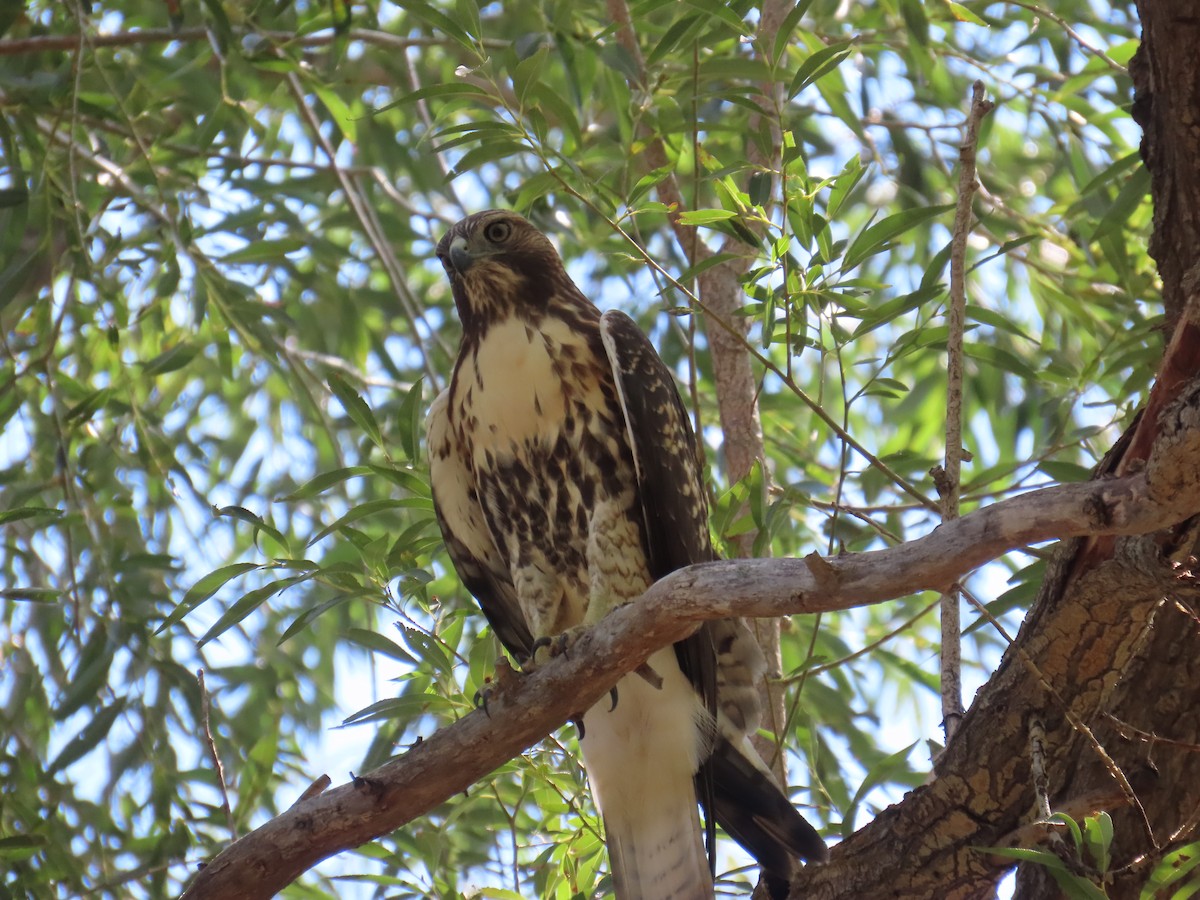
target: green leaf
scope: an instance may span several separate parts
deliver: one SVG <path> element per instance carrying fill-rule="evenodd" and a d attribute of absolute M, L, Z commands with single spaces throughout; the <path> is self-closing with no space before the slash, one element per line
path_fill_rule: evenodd
<path fill-rule="evenodd" d="M 451 38 L 473 54 L 477 53 L 478 49 L 476 42 L 467 32 L 463 30 L 457 21 L 422 0 L 405 0 L 401 8 L 423 20 L 430 26 L 435 34 L 442 34 Z"/>
<path fill-rule="evenodd" d="M 29 200 L 29 194 L 28 190 L 23 188 L 8 188 L 0 189 L 0 208 L 9 208 L 26 204 Z"/>
<path fill-rule="evenodd" d="M 1143 203 L 1147 201 L 1150 189 L 1150 176 L 1146 167 L 1142 166 L 1137 168 L 1123 186 L 1115 199 L 1107 208 L 1105 213 L 1091 234 L 1091 241 L 1098 241 L 1126 227 L 1135 210 Z"/>
<path fill-rule="evenodd" d="M 723 209 L 697 209 L 683 212 L 679 218 L 681 224 L 694 226 L 709 225 L 715 222 L 723 221 L 737 217 L 737 212 Z"/>
<path fill-rule="evenodd" d="M 409 460 L 415 462 L 421 458 L 420 449 L 420 440 L 422 413 L 424 409 L 423 394 L 424 376 L 417 378 L 402 400 L 397 417 L 399 432 L 398 436 L 404 453 Z"/>
<path fill-rule="evenodd" d="M 359 520 L 379 513 L 401 508 L 421 508 L 428 507 L 428 502 L 421 498 L 402 498 L 400 499 L 385 499 L 370 501 L 360 504 L 320 531 L 309 540 L 307 546 L 311 546 L 330 534 L 343 528 Z"/>
<path fill-rule="evenodd" d="M 856 49 L 857 41 L 828 45 L 813 52 L 797 67 L 787 92 L 788 100 L 794 99 L 796 95 L 834 69 Z"/>
<path fill-rule="evenodd" d="M 379 653 L 413 666 L 417 666 L 417 660 L 409 653 L 393 641 L 377 632 L 356 628 L 347 629 L 346 637 L 351 641 L 373 652 Z"/>
<path fill-rule="evenodd" d="M 1066 896 L 1072 900 L 1108 900 L 1105 891 L 1084 877 L 1071 872 L 1063 861 L 1049 851 L 1031 850 L 1020 848 L 994 847 L 977 847 L 976 850 L 996 856 L 1000 856 L 1043 866 Z"/>
<path fill-rule="evenodd" d="M 1111 864 L 1111 847 L 1114 833 L 1112 820 L 1107 812 L 1101 811 L 1095 815 L 1087 817 L 1083 822 L 1084 843 L 1098 871 L 1102 874 L 1107 872 Z"/>
<path fill-rule="evenodd" d="M 354 599 L 366 596 L 370 596 L 372 592 L 360 588 L 355 590 L 341 590 L 334 596 L 321 603 L 306 607 L 284 630 L 276 641 L 276 645 L 280 646 L 305 629 L 315 620 L 325 613 Z"/>
<path fill-rule="evenodd" d="M 655 46 L 646 57 L 646 67 L 656 67 L 661 61 L 669 57 L 680 43 L 692 43 L 705 23 L 706 17 L 702 15 L 689 14 L 676 20 L 663 34 Z"/>
<path fill-rule="evenodd" d="M 245 522 L 253 526 L 256 540 L 259 533 L 265 534 L 273 539 L 284 556 L 289 556 L 291 552 L 290 544 L 283 534 L 266 520 L 251 511 L 239 506 L 228 506 L 213 510 L 214 516 L 234 519 Z"/>
<path fill-rule="evenodd" d="M 952 0 L 947 0 L 947 6 L 954 17 L 959 21 L 983 27 L 989 27 L 987 22 L 963 5 Z"/>
<path fill-rule="evenodd" d="M 355 712 L 343 720 L 342 727 L 365 724 L 372 722 L 394 720 L 406 721 L 433 712 L 446 712 L 455 709 L 454 705 L 446 698 L 436 693 L 411 693 L 400 697 L 381 700 Z"/>
<path fill-rule="evenodd" d="M 433 99 L 439 100 L 460 99 L 466 100 L 477 99 L 486 101 L 492 99 L 481 88 L 472 83 L 460 82 L 447 82 L 438 84 L 427 85 L 404 95 L 399 99 L 376 110 L 376 115 L 394 108 L 414 105 L 422 101 Z"/>
<path fill-rule="evenodd" d="M 732 5 L 722 0 L 685 0 L 689 5 L 700 10 L 710 24 L 714 20 L 720 20 L 736 34 L 751 34 L 751 27 L 734 9 Z"/>
<path fill-rule="evenodd" d="M 371 409 L 358 393 L 337 372 L 331 372 L 328 377 L 328 385 L 351 419 L 368 437 L 376 446 L 386 450 L 380 428 Z"/>
<path fill-rule="evenodd" d="M 856 154 L 846 162 L 839 174 L 834 178 L 830 189 L 826 208 L 826 212 L 829 217 L 836 217 L 851 192 L 861 181 L 868 170 L 867 166 L 862 163 L 860 155 Z"/>
<path fill-rule="evenodd" d="M 276 580 L 246 593 L 226 610 L 198 641 L 198 646 L 203 646 L 223 634 L 230 628 L 242 621 L 271 597 L 289 587 L 308 579 L 310 575 L 298 575 Z"/>
<path fill-rule="evenodd" d="M 401 625 L 400 630 L 406 642 L 415 654 L 417 659 L 422 666 L 434 669 L 447 677 L 453 677 L 453 664 L 443 644 L 437 639 L 421 630 L 408 626 Z"/>
<path fill-rule="evenodd" d="M 326 85 L 314 79 L 308 79 L 308 85 L 321 101 L 344 138 L 352 143 L 357 143 L 357 117 L 353 115 L 349 107 L 343 99 Z"/>
<path fill-rule="evenodd" d="M 57 603 L 65 592 L 57 589 L 23 587 L 0 589 L 0 599 L 39 603 Z"/>
<path fill-rule="evenodd" d="M 251 563 L 235 563 L 216 570 L 202 577 L 187 592 L 177 606 L 167 617 L 154 633 L 158 634 L 179 621 L 194 609 L 215 594 L 218 590 L 235 577 L 263 567 L 259 564 Z"/>
<path fill-rule="evenodd" d="M 540 81 L 549 55 L 550 47 L 548 43 L 541 43 L 533 53 L 518 62 L 511 70 L 511 80 L 519 105 L 524 107 L 531 87 Z"/>
<path fill-rule="evenodd" d="M 872 766 L 860 784 L 851 801 L 847 813 L 844 817 L 844 835 L 848 836 L 856 817 L 855 812 L 868 793 L 877 787 L 895 780 L 895 776 L 900 773 L 908 773 L 912 770 L 907 758 L 919 742 L 915 742 L 885 757 Z"/>
<path fill-rule="evenodd" d="M 1200 881 L 1190 878 L 1200 864 L 1200 841 L 1179 847 L 1167 854 L 1154 868 L 1142 889 L 1141 900 L 1157 900 L 1168 895 L 1164 891 L 1188 878 L 1188 883 L 1170 896 L 1172 900 L 1185 900 L 1200 891 Z"/>
<path fill-rule="evenodd" d="M 229 264 L 257 264 L 278 262 L 284 259 L 287 254 L 302 251 L 308 249 L 308 242 L 299 236 L 274 240 L 264 240 L 252 241 L 242 248 L 231 252 L 222 257 L 222 262 Z"/>
<path fill-rule="evenodd" d="M 529 152 L 529 146 L 522 142 L 507 140 L 492 140 L 463 154 L 447 177 L 451 179 L 475 170 L 486 163 L 495 162 L 516 155 Z"/>
<path fill-rule="evenodd" d="M 1029 364 L 1008 349 L 992 344 L 967 341 L 964 345 L 964 354 L 969 358 L 984 362 L 991 366 L 1029 380 L 1036 381 L 1037 375 Z"/>
<path fill-rule="evenodd" d="M 337 469 L 317 475 L 289 494 L 279 498 L 277 502 L 293 502 L 312 499 L 334 486 L 342 483 L 352 478 L 375 474 L 376 470 L 373 466 L 357 465 Z"/>
<path fill-rule="evenodd" d="M 777 65 L 800 21 L 812 4 L 813 0 L 799 0 L 792 7 L 781 23 L 776 33 L 771 54 L 771 61 L 773 65 Z"/>
<path fill-rule="evenodd" d="M 157 356 L 143 364 L 143 374 L 150 376 L 155 376 L 169 373 L 185 367 L 198 353 L 199 347 L 189 342 L 182 342 L 161 353 Z"/>
<path fill-rule="evenodd" d="M 1070 461 L 1048 460 L 1043 460 L 1037 466 L 1038 470 L 1043 472 L 1060 484 L 1080 483 L 1088 481 L 1091 477 L 1092 469 Z"/>
<path fill-rule="evenodd" d="M 62 518 L 63 511 L 55 508 L 37 507 L 21 507 L 0 512 L 0 526 L 14 522 L 34 518 L 44 518 L 56 520 Z"/>
<path fill-rule="evenodd" d="M 51 777 L 92 751 L 107 735 L 117 718 L 124 710 L 126 703 L 125 698 L 119 698 L 112 703 L 100 708 L 86 725 L 66 744 L 46 770 L 46 776 Z"/>
<path fill-rule="evenodd" d="M 889 216 L 867 227 L 852 240 L 843 260 L 841 268 L 843 272 L 851 270 L 873 255 L 883 252 L 888 246 L 890 241 L 915 228 L 954 209 L 953 203 L 944 205 L 907 209 Z"/>
<path fill-rule="evenodd" d="M 17 860 L 23 860 L 32 856 L 49 843 L 48 838 L 40 834 L 21 834 L 0 837 L 0 859 Z"/>

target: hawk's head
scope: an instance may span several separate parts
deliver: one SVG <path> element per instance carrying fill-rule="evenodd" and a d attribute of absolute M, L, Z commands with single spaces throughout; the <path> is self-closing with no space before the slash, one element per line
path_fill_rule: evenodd
<path fill-rule="evenodd" d="M 464 329 L 479 328 L 491 320 L 515 313 L 541 313 L 556 298 L 578 293 L 551 242 L 522 216 L 507 210 L 488 210 L 470 216 L 456 223 L 437 245 L 436 254 L 447 274 Z"/>

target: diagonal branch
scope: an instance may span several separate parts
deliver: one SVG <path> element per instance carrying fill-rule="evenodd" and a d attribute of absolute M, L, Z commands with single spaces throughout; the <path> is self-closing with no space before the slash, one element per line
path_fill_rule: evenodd
<path fill-rule="evenodd" d="M 657 648 L 684 638 L 703 620 L 737 615 L 776 616 L 844 609 L 880 602 L 923 589 L 939 590 L 973 568 L 1012 549 L 1055 538 L 1100 534 L 1127 535 L 1155 532 L 1200 512 L 1200 382 L 1195 382 L 1165 418 L 1170 420 L 1144 471 L 1119 478 L 1048 488 L 1002 501 L 942 526 L 923 538 L 893 548 L 827 558 L 726 560 L 681 570 L 655 584 L 643 598 L 619 608 L 579 638 L 570 655 L 559 657 L 525 678 L 503 679 L 487 713 L 478 710 L 419 743 L 403 756 L 348 784 L 302 802 L 228 847 L 200 871 L 184 895 L 187 900 L 268 898 L 321 860 L 398 828 L 462 791 L 572 717 L 600 700 L 623 674 L 637 667 Z M 953 748 L 971 747 L 972 730 L 969 716 Z"/>

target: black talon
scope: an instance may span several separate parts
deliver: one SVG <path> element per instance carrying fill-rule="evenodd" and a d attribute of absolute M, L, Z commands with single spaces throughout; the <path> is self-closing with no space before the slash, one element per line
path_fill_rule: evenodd
<path fill-rule="evenodd" d="M 482 708 L 486 715 L 490 718 L 490 712 L 488 708 L 488 695 L 491 691 L 485 688 L 481 688 L 475 692 L 473 699 L 474 705 L 478 708 Z"/>
<path fill-rule="evenodd" d="M 582 740 L 585 736 L 585 730 L 584 721 L 582 716 L 575 716 L 568 720 L 576 727 L 579 740 Z"/>
<path fill-rule="evenodd" d="M 616 709 L 618 701 L 618 691 L 615 685 L 610 690 L 610 696 L 611 700 L 610 713 Z"/>

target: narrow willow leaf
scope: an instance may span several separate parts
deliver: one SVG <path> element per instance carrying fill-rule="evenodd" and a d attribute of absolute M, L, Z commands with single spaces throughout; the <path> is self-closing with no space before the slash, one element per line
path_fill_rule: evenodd
<path fill-rule="evenodd" d="M 376 471 L 374 467 L 363 465 L 340 468 L 317 475 L 288 495 L 278 498 L 278 502 L 293 502 L 310 499 L 317 496 L 332 487 L 349 479 L 372 474 Z"/>
<path fill-rule="evenodd" d="M 791 100 L 809 85 L 814 83 L 837 67 L 841 62 L 855 50 L 856 43 L 851 43 L 835 44 L 824 47 L 815 51 L 798 66 L 788 89 L 787 98 Z"/>
<path fill-rule="evenodd" d="M 424 409 L 423 398 L 424 375 L 417 378 L 402 400 L 397 416 L 399 432 L 398 436 L 404 453 L 409 460 L 415 462 L 420 458 L 420 441 L 422 413 Z"/>
<path fill-rule="evenodd" d="M 155 632 L 157 634 L 179 621 L 195 608 L 207 600 L 229 581 L 238 576 L 263 567 L 258 563 L 235 563 L 210 572 L 195 583 Z"/>
<path fill-rule="evenodd" d="M 291 586 L 308 579 L 309 575 L 300 575 L 276 580 L 246 593 L 227 609 L 199 640 L 198 645 L 202 646 L 223 634 L 229 629 L 243 620 L 274 595 Z"/>
<path fill-rule="evenodd" d="M 58 509 L 42 507 L 21 507 L 0 512 L 0 525 L 8 524 L 17 521 L 33 518 L 59 519 L 64 515 L 63 511 Z"/>
<path fill-rule="evenodd" d="M 92 750 L 106 737 L 112 726 L 125 707 L 126 700 L 119 697 L 116 701 L 100 709 L 86 725 L 66 744 L 46 770 L 46 776 L 50 777 L 81 758 Z"/>
<path fill-rule="evenodd" d="M 901 211 L 876 222 L 865 229 L 851 241 L 842 264 L 842 270 L 847 271 L 855 267 L 871 256 L 883 251 L 890 241 L 930 220 L 942 215 L 954 209 L 953 203 L 935 206 L 915 208 Z"/>
<path fill-rule="evenodd" d="M 182 368 L 188 364 L 197 354 L 199 347 L 189 342 L 180 342 L 142 365 L 142 373 L 149 376 L 155 376 L 169 373 Z"/>
<path fill-rule="evenodd" d="M 381 430 L 370 407 L 354 389 L 337 372 L 331 372 L 328 377 L 328 385 L 343 407 L 352 421 L 362 429 L 376 446 L 384 447 Z"/>

